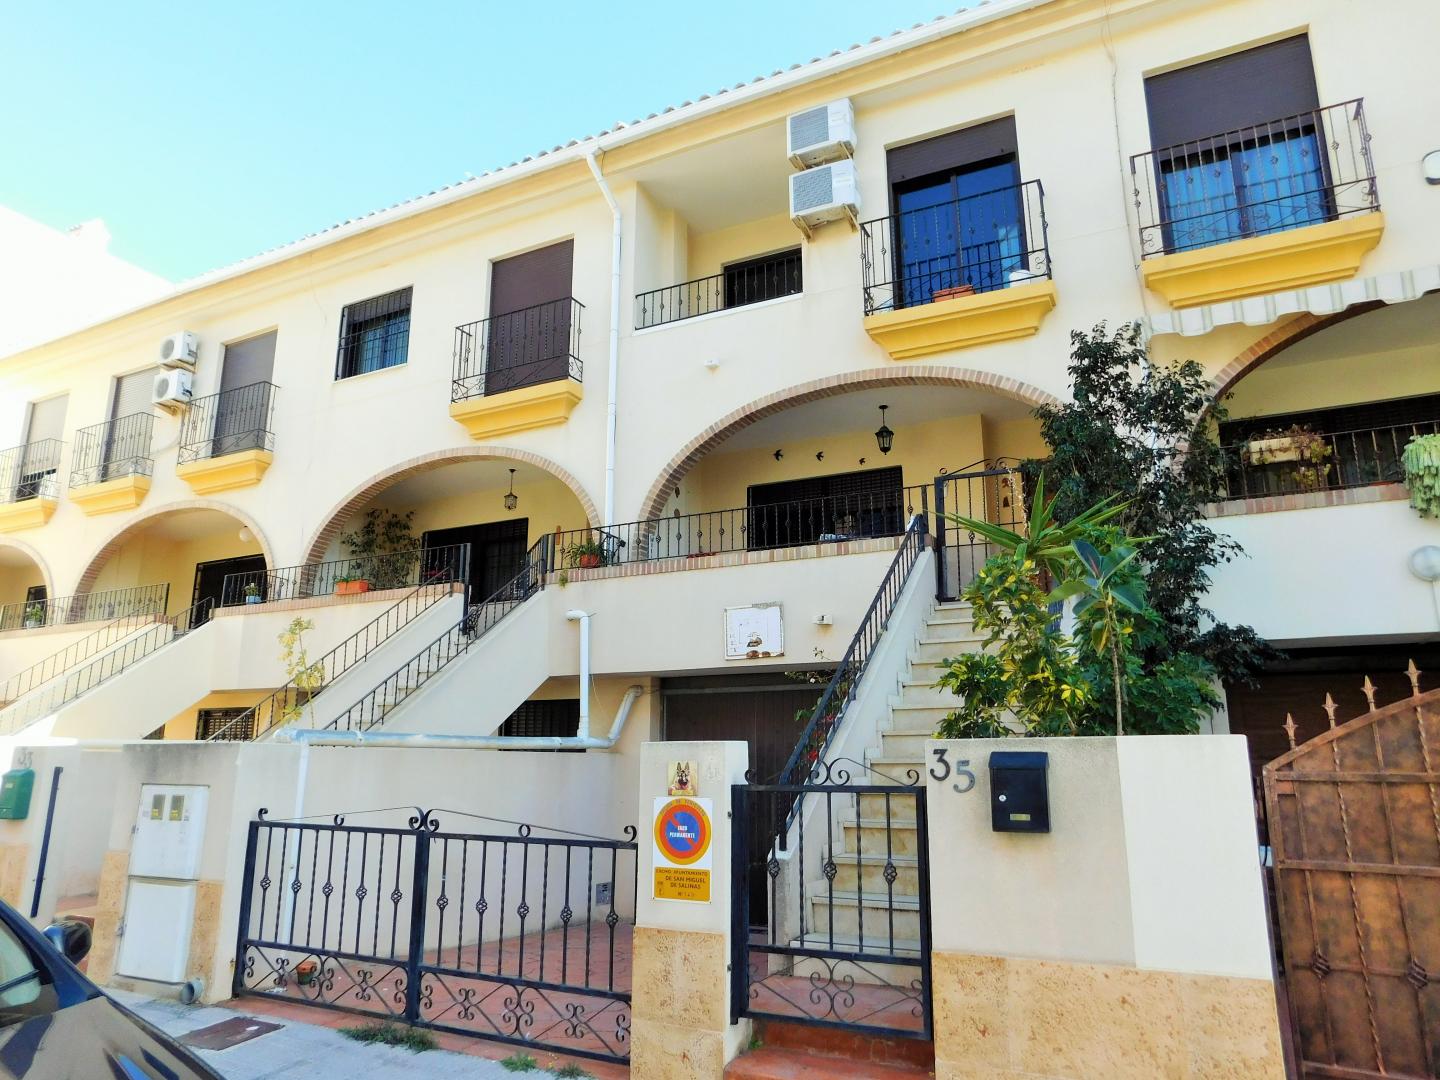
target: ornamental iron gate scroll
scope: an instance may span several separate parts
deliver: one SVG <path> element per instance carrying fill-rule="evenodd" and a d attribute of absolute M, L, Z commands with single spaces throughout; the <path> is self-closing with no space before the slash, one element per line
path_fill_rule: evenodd
<path fill-rule="evenodd" d="M 813 768 L 800 784 L 741 784 L 733 787 L 732 1022 L 742 1016 L 923 1040 L 933 1038 L 930 960 L 930 916 L 925 789 L 913 770 L 902 783 L 841 757 Z M 749 875 L 763 873 L 766 911 L 752 911 Z M 747 850 L 756 834 L 771 838 L 768 856 L 762 863 Z M 890 783 L 864 785 L 852 783 L 851 767 Z"/>
<path fill-rule="evenodd" d="M 633 826 L 623 842 L 523 824 L 511 835 L 443 831 L 435 812 L 415 809 L 405 827 L 348 826 L 343 815 L 326 822 L 267 820 L 263 809 L 249 825 L 233 993 L 267 997 L 583 1057 L 628 1061 L 631 993 L 629 955 L 635 908 L 636 848 Z M 480 817 L 455 811 L 438 811 L 448 816 Z"/>
<path fill-rule="evenodd" d="M 1331 729 L 1296 747 L 1293 721 L 1286 719 L 1293 749 L 1263 768 L 1281 945 L 1301 1080 L 1324 1078 L 1430 1080 L 1440 1075 L 1440 690 L 1419 693 L 1419 671 L 1410 664 L 1412 696 L 1376 709 L 1372 684 L 1365 680 L 1370 712 L 1336 727 L 1334 701 L 1326 700 Z"/>

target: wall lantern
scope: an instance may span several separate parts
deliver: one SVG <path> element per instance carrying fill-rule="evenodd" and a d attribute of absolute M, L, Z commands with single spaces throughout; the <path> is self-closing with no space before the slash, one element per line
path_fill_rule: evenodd
<path fill-rule="evenodd" d="M 888 405 L 881 404 L 879 408 L 881 412 L 881 425 L 875 432 L 878 448 L 882 454 L 888 454 L 891 450 L 893 445 L 894 433 L 885 423 L 885 415 Z"/>
<path fill-rule="evenodd" d="M 510 475 L 510 487 L 508 492 L 503 498 L 503 502 L 504 506 L 507 511 L 512 511 L 516 509 L 518 505 L 518 498 L 513 489 L 515 468 L 509 469 Z"/>

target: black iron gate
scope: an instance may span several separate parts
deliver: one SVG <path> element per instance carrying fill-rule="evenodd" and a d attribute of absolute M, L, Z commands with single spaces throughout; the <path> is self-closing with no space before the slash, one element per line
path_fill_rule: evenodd
<path fill-rule="evenodd" d="M 942 601 L 956 600 L 985 563 L 998 549 L 973 532 L 947 520 L 946 514 L 957 514 L 1023 533 L 1027 524 L 1021 475 L 1013 463 L 981 461 L 954 473 L 943 473 L 935 478 L 935 536 L 937 596 Z"/>
<path fill-rule="evenodd" d="M 633 826 L 623 842 L 521 824 L 513 835 L 444 832 L 434 812 L 416 809 L 404 827 L 353 826 L 340 816 L 326 822 L 266 820 L 263 809 L 249 826 L 233 991 L 398 1021 L 455 1033 L 605 1060 L 628 1061 L 630 1017 L 630 947 L 634 918 L 636 851 Z"/>
<path fill-rule="evenodd" d="M 733 789 L 733 903 L 732 1021 L 742 1016 L 926 1040 L 933 1037 L 930 960 L 930 923 L 925 790 L 914 773 L 906 784 L 853 785 L 845 761 L 814 769 L 805 784 L 737 785 Z M 747 848 L 757 831 L 774 838 L 763 862 L 765 912 L 753 910 L 748 878 L 756 861 Z M 764 824 L 752 829 L 755 816 Z"/>

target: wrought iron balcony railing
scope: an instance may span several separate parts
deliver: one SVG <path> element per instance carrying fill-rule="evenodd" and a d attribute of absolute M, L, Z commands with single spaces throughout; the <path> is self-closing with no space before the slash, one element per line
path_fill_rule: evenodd
<path fill-rule="evenodd" d="M 637 330 L 800 293 L 803 286 L 801 250 L 794 249 L 767 257 L 751 260 L 710 276 L 638 294 L 635 299 L 635 326 Z"/>
<path fill-rule="evenodd" d="M 222 582 L 220 607 L 330 595 L 337 591 L 337 586 L 352 582 L 365 582 L 363 591 L 412 587 L 443 582 L 467 582 L 469 578 L 470 544 L 459 544 L 434 547 L 420 547 L 374 556 L 317 562 L 288 567 L 228 574 Z"/>
<path fill-rule="evenodd" d="M 276 386 L 269 382 L 259 382 L 193 400 L 185 411 L 177 460 L 181 464 L 252 450 L 274 450 L 273 415 Z"/>
<path fill-rule="evenodd" d="M 885 492 L 862 492 L 637 521 L 602 528 L 556 532 L 551 550 L 551 570 L 590 568 L 676 558 L 695 558 L 735 551 L 762 550 L 903 535 L 914 512 L 928 513 L 928 487 L 922 485 Z"/>
<path fill-rule="evenodd" d="M 1440 417 L 1400 425 L 1329 433 L 1308 434 L 1301 438 L 1285 435 L 1274 437 L 1259 436 L 1225 448 L 1231 463 L 1226 483 L 1226 498 L 1238 499 L 1333 490 L 1404 481 L 1404 473 L 1401 455 L 1412 437 L 1440 433 Z"/>
<path fill-rule="evenodd" d="M 1051 277 L 1043 187 L 1038 179 L 1021 184 L 865 222 L 861 226 L 862 279 L 865 315 L 913 307 L 966 295 L 983 293 Z"/>
<path fill-rule="evenodd" d="M 151 449 L 154 415 L 145 411 L 80 429 L 76 433 L 71 463 L 69 486 L 75 488 L 128 476 L 148 476 L 152 474 L 153 464 Z"/>
<path fill-rule="evenodd" d="M 1188 251 L 1245 238 L 1261 236 L 1378 210 L 1380 205 L 1362 99 L 1356 99 L 1134 155 L 1131 159 L 1133 189 L 1143 258 Z"/>
<path fill-rule="evenodd" d="M 564 379 L 582 381 L 584 371 L 579 355 L 580 320 L 584 305 L 570 296 L 458 326 L 455 333 L 452 403 Z"/>
<path fill-rule="evenodd" d="M 36 498 L 41 496 L 56 497 L 59 491 L 58 470 L 64 443 L 56 439 L 43 439 L 0 452 L 0 504 L 8 504 Z"/>
<path fill-rule="evenodd" d="M 50 625 L 115 619 L 128 616 L 163 615 L 167 611 L 169 583 L 162 583 L 119 589 L 85 593 L 39 601 L 11 603 L 0 609 L 0 630 L 27 629 Z"/>

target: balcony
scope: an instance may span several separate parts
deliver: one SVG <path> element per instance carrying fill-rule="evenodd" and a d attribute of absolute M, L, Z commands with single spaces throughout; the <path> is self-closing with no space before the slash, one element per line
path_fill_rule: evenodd
<path fill-rule="evenodd" d="M 1276 496 L 1315 493 L 1405 482 L 1401 456 L 1411 437 L 1440 433 L 1440 412 L 1431 418 L 1392 426 L 1332 432 L 1316 431 L 1310 426 L 1295 425 L 1288 429 L 1259 431 L 1244 442 L 1224 447 L 1231 464 L 1226 479 L 1226 499 L 1258 499 Z"/>
<path fill-rule="evenodd" d="M 1384 229 L 1362 100 L 1358 99 L 1132 156 L 1131 165 L 1145 283 L 1175 307 L 1195 306 L 1346 279 L 1357 274 L 1363 256 L 1376 246 Z"/>
<path fill-rule="evenodd" d="M 861 225 L 861 250 L 866 332 L 896 360 L 911 360 L 943 352 L 1034 335 L 1045 315 L 1055 306 L 1042 184 L 1035 181 L 869 221 Z"/>
<path fill-rule="evenodd" d="M 58 471 L 63 445 L 59 439 L 43 439 L 0 452 L 0 532 L 8 532 L 40 526 L 47 522 L 55 510 L 59 491 Z"/>
<path fill-rule="evenodd" d="M 273 412 L 276 387 L 268 382 L 258 382 L 192 401 L 184 415 L 177 459 L 177 474 L 200 496 L 257 485 L 273 461 Z"/>
<path fill-rule="evenodd" d="M 580 317 L 584 306 L 571 296 L 458 326 L 455 335 L 451 415 L 477 441 L 565 422 L 582 397 L 583 366 L 579 356 Z"/>
<path fill-rule="evenodd" d="M 154 615 L 156 619 L 165 617 L 168 603 L 169 585 L 163 583 L 78 594 L 28 602 L 7 604 L 0 608 L 0 631 L 4 631 Z"/>
<path fill-rule="evenodd" d="M 727 267 L 720 273 L 639 294 L 635 297 L 635 329 L 640 330 L 801 293 L 803 284 L 801 252 L 799 248 L 748 260 Z"/>
<path fill-rule="evenodd" d="M 218 606 L 225 607 L 310 599 L 329 596 L 355 596 L 377 591 L 408 589 L 449 582 L 466 583 L 469 578 L 470 544 L 457 544 L 414 548 L 380 555 L 315 562 L 288 567 L 232 573 L 224 577 Z"/>
<path fill-rule="evenodd" d="M 70 498 L 89 516 L 137 508 L 150 488 L 153 469 L 151 446 L 154 415 L 146 411 L 81 429 L 76 434 L 69 481 Z"/>

